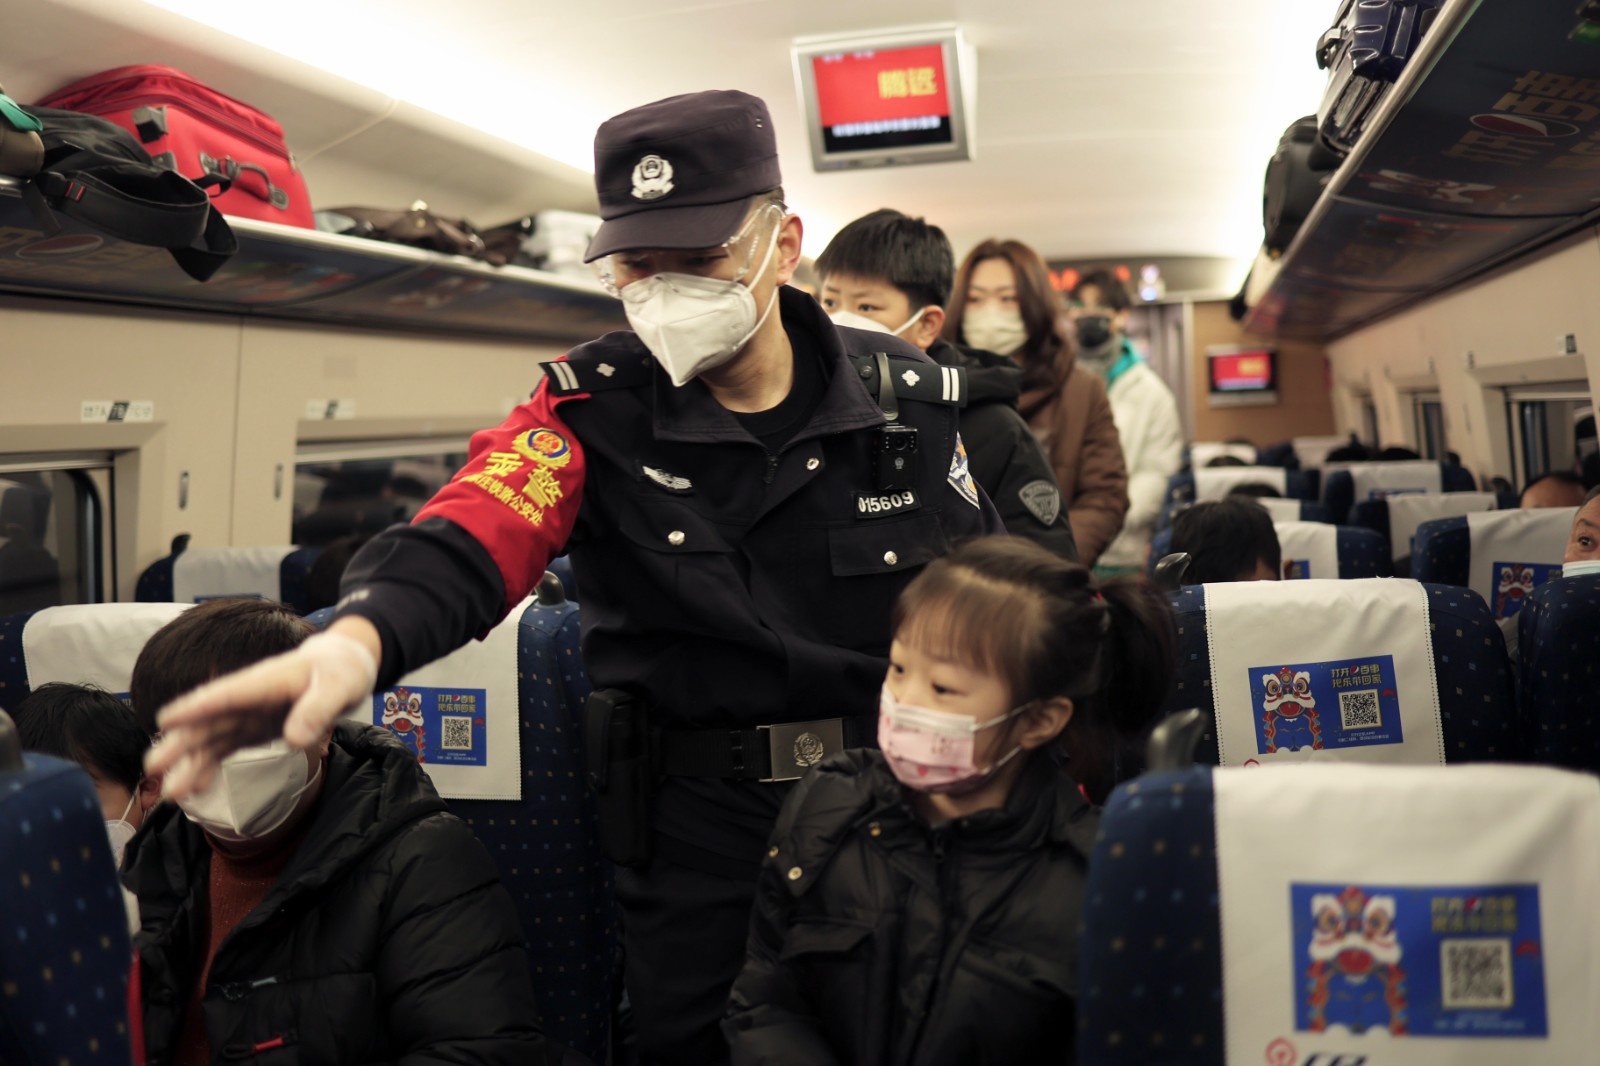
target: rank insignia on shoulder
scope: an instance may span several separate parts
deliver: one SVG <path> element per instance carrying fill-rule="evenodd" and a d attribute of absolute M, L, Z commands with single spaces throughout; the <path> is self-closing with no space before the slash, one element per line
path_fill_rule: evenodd
<path fill-rule="evenodd" d="M 961 407 L 967 404 L 966 372 L 962 368 L 889 356 L 890 376 L 896 397 Z M 863 383 L 872 391 L 877 391 L 877 377 L 876 356 L 851 356 Z"/>
<path fill-rule="evenodd" d="M 544 361 L 539 364 L 547 377 L 552 392 L 561 395 L 635 387 L 646 384 L 651 380 L 652 362 L 649 356 L 636 357 L 632 355 L 623 357 L 563 359 Z"/>

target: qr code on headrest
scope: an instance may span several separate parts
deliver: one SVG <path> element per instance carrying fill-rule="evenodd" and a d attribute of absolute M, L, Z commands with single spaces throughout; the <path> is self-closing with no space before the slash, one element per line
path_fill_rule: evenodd
<path fill-rule="evenodd" d="M 1514 997 L 1511 976 L 1511 946 L 1509 938 L 1492 939 L 1441 939 L 1442 1004 L 1445 1009 L 1505 1009 L 1513 1006 Z"/>
<path fill-rule="evenodd" d="M 441 746 L 442 750 L 469 751 L 473 750 L 473 718 L 464 716 L 443 716 L 441 720 L 442 726 L 442 735 Z"/>
<path fill-rule="evenodd" d="M 1382 722 L 1379 693 L 1376 689 L 1340 691 L 1339 700 L 1342 730 L 1349 730 L 1381 728 Z"/>

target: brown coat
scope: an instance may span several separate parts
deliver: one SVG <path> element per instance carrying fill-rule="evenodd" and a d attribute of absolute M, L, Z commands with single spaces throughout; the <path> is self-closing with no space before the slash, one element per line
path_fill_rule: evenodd
<path fill-rule="evenodd" d="M 1023 392 L 1019 407 L 1047 454 L 1058 483 L 1082 562 L 1090 567 L 1117 535 L 1129 506 L 1128 479 L 1123 454 L 1104 383 L 1093 374 L 1076 366 L 1073 359 L 1064 360 L 1065 374 L 1057 376 L 1056 383 Z"/>

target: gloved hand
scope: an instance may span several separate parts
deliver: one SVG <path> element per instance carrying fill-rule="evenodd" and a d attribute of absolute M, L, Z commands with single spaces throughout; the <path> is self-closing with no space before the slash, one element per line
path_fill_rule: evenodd
<path fill-rule="evenodd" d="M 316 744 L 348 710 L 368 699 L 376 683 L 378 663 L 372 648 L 378 646 L 377 631 L 363 619 L 350 619 L 372 637 L 370 643 L 335 630 L 314 634 L 297 648 L 208 683 L 170 703 L 158 716 L 162 738 L 146 759 L 148 772 L 164 775 L 163 792 L 168 798 L 179 798 L 207 787 L 222 759 L 240 748 L 273 740 L 280 734 L 291 746 L 303 749 Z"/>

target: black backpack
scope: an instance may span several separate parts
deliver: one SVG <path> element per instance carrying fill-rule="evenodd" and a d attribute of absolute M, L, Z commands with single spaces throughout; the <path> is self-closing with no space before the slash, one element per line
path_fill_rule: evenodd
<path fill-rule="evenodd" d="M 196 281 L 207 281 L 238 249 L 237 241 L 225 218 L 213 208 L 205 188 L 175 172 L 156 165 L 131 134 L 106 119 L 77 112 L 34 106 L 27 111 L 41 121 L 44 156 L 42 170 L 22 187 L 23 198 L 49 235 L 60 231 L 57 212 L 120 240 L 168 249 L 181 269 Z M 213 175 L 203 180 L 207 185 L 226 181 Z"/>

